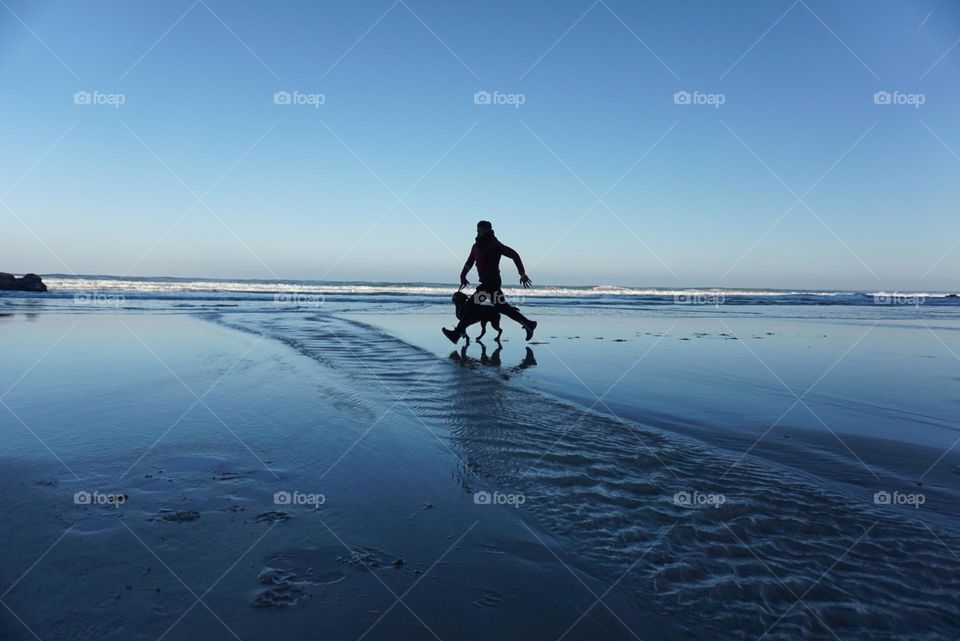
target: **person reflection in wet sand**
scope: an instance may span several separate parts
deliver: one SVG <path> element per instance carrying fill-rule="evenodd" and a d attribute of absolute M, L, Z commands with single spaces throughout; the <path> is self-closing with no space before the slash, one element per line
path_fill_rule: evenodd
<path fill-rule="evenodd" d="M 515 368 L 517 370 L 529 368 L 537 365 L 532 348 L 526 347 L 525 357 L 521 363 Z"/>

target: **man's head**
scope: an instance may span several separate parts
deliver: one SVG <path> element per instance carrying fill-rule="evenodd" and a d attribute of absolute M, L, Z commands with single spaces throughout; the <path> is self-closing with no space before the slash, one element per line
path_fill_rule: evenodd
<path fill-rule="evenodd" d="M 493 232 L 492 223 L 486 220 L 482 220 L 477 223 L 477 235 L 482 236 Z"/>

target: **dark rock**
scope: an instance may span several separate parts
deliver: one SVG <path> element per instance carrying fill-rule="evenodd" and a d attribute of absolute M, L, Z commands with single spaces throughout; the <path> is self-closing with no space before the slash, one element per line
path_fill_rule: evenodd
<path fill-rule="evenodd" d="M 47 287 L 38 275 L 30 273 L 25 275 L 20 279 L 11 274 L 0 271 L 0 290 L 5 291 L 47 292 Z"/>

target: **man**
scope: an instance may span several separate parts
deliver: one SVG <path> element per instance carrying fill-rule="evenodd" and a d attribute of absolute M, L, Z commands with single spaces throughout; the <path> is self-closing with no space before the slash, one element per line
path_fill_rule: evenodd
<path fill-rule="evenodd" d="M 477 235 L 473 246 L 460 274 L 461 287 L 469 284 L 466 277 L 471 268 L 476 265 L 480 282 L 473 297 L 472 305 L 476 305 L 485 300 L 491 301 L 498 311 L 519 323 L 526 330 L 526 340 L 531 340 L 537 323 L 524 317 L 518 309 L 506 303 L 504 295 L 501 289 L 502 284 L 499 267 L 500 257 L 505 256 L 513 260 L 520 275 L 520 282 L 524 288 L 529 288 L 532 282 L 526 273 L 520 257 L 517 252 L 503 244 L 496 238 L 490 221 L 480 220 L 477 225 Z M 472 319 L 469 305 L 464 315 L 454 330 L 442 329 L 445 336 L 455 345 Z"/>

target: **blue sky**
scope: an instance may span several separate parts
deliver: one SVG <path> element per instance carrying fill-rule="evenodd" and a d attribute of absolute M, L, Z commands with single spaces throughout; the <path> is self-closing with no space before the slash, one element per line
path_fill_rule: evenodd
<path fill-rule="evenodd" d="M 0 7 L 0 220 L 0 270 L 219 277 L 455 282 L 478 218 L 492 219 L 501 239 L 520 251 L 535 282 L 556 284 L 689 285 L 837 288 L 956 289 L 960 260 L 960 82 L 960 4 L 948 1 L 627 2 L 612 0 L 458 3 L 420 0 L 352 2 L 278 2 L 170 0 L 166 2 L 3 0 Z M 474 94 L 484 90 L 506 104 L 475 104 Z M 285 91 L 304 104 L 275 104 L 274 93 Z M 874 104 L 877 91 L 890 92 L 892 104 Z M 692 104 L 675 104 L 675 92 L 689 92 Z"/>

